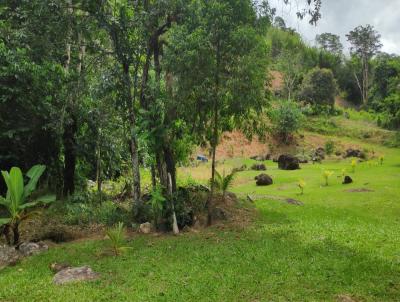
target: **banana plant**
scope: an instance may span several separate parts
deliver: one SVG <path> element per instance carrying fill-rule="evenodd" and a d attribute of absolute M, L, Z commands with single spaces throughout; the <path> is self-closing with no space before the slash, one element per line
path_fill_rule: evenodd
<path fill-rule="evenodd" d="M 55 201 L 55 195 L 47 195 L 39 197 L 33 200 L 28 197 L 35 191 L 38 181 L 42 175 L 46 168 L 44 165 L 35 165 L 25 174 L 29 180 L 25 186 L 23 175 L 19 167 L 15 167 L 11 168 L 10 172 L 6 171 L 1 171 L 3 177 L 7 187 L 6 197 L 0 196 L 0 205 L 6 209 L 8 213 L 8 217 L 4 218 L 0 218 L 0 227 L 3 227 L 3 232 L 6 238 L 7 243 L 11 245 L 10 231 L 13 231 L 13 244 L 18 246 L 20 237 L 19 228 L 20 223 L 33 215 L 37 213 L 37 212 L 32 211 L 32 208 Z"/>

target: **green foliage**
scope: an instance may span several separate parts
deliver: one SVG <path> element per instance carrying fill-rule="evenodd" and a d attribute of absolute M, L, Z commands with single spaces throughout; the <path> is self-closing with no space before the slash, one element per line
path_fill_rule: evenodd
<path fill-rule="evenodd" d="M 325 151 L 327 155 L 332 155 L 334 153 L 335 149 L 335 142 L 331 140 L 330 140 L 325 143 Z"/>
<path fill-rule="evenodd" d="M 162 216 L 165 204 L 167 200 L 164 196 L 163 193 L 163 188 L 159 185 L 157 185 L 153 190 L 151 193 L 150 206 L 151 204 L 151 211 L 154 223 L 157 228 L 160 219 Z"/>
<path fill-rule="evenodd" d="M 24 179 L 21 170 L 17 167 L 13 167 L 10 172 L 4 171 L 1 172 L 7 187 L 7 192 L 6 197 L 0 196 L 0 206 L 4 207 L 7 210 L 9 217 L 1 219 L 0 226 L 4 225 L 8 228 L 12 229 L 14 233 L 14 245 L 17 245 L 19 240 L 19 224 L 33 214 L 33 212 L 29 210 L 43 204 L 49 204 L 55 200 L 55 195 L 49 195 L 37 197 L 32 201 L 29 200 L 30 195 L 35 191 L 38 182 L 46 167 L 43 165 L 35 165 L 25 174 L 29 180 L 28 183 L 24 185 Z M 10 241 L 8 237 L 6 241 Z"/>
<path fill-rule="evenodd" d="M 106 231 L 106 235 L 110 240 L 114 254 L 117 256 L 121 254 L 121 252 L 122 252 L 129 248 L 130 247 L 123 246 L 126 244 L 125 235 L 125 228 L 123 222 L 119 222 L 113 227 L 107 229 Z"/>
<path fill-rule="evenodd" d="M 301 90 L 300 95 L 301 100 L 317 105 L 327 105 L 333 107 L 334 105 L 336 93 L 337 90 L 335 80 L 332 71 L 327 69 L 314 68 L 308 72 L 303 81 Z"/>
<path fill-rule="evenodd" d="M 214 183 L 209 185 L 213 185 L 216 190 L 222 193 L 223 197 L 225 197 L 226 193 L 233 184 L 233 182 L 235 178 L 235 170 L 228 174 L 227 173 L 226 175 L 224 170 L 222 175 L 217 171 L 215 171 L 215 176 Z"/>
<path fill-rule="evenodd" d="M 281 101 L 278 105 L 269 112 L 269 116 L 271 120 L 273 127 L 273 133 L 285 143 L 289 142 L 293 134 L 299 130 L 303 123 L 304 117 L 297 103 L 290 101 Z"/>
<path fill-rule="evenodd" d="M 329 179 L 334 173 L 333 171 L 325 170 L 324 170 L 322 175 L 325 181 L 325 186 L 328 186 L 329 184 Z"/>

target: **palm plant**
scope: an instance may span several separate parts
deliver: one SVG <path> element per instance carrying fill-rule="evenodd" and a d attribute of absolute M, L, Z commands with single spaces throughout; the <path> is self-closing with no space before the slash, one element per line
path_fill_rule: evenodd
<path fill-rule="evenodd" d="M 55 195 L 48 195 L 39 197 L 34 200 L 30 200 L 29 197 L 36 188 L 38 181 L 46 168 L 44 165 L 35 165 L 25 174 L 29 179 L 28 183 L 24 186 L 24 179 L 20 168 L 16 167 L 11 168 L 10 172 L 5 171 L 1 171 L 7 187 L 6 197 L 0 196 L 0 206 L 4 207 L 10 216 L 5 218 L 0 218 L 0 227 L 3 226 L 3 232 L 6 238 L 8 244 L 11 244 L 10 231 L 13 231 L 13 244 L 18 246 L 20 237 L 19 228 L 20 223 L 38 212 L 31 211 L 31 209 L 38 206 L 38 205 L 52 203 L 55 199 Z"/>
<path fill-rule="evenodd" d="M 300 179 L 298 183 L 298 186 L 301 192 L 300 195 L 303 195 L 304 193 L 304 189 L 306 186 L 306 182 L 302 179 Z"/>
<path fill-rule="evenodd" d="M 122 251 L 123 251 L 129 248 L 125 246 L 124 247 L 125 241 L 125 228 L 123 222 L 120 222 L 113 227 L 106 230 L 106 236 L 110 239 L 115 256 L 116 256 L 120 255 Z"/>
<path fill-rule="evenodd" d="M 355 159 L 353 159 L 351 163 L 352 171 L 354 174 L 355 172 L 355 171 L 357 164 L 357 160 Z"/>
<path fill-rule="evenodd" d="M 236 172 L 234 171 L 226 175 L 224 170 L 222 175 L 217 171 L 215 171 L 215 176 L 214 183 L 212 184 L 217 191 L 221 192 L 225 199 L 226 193 L 231 186 L 232 186 L 235 176 Z"/>
<path fill-rule="evenodd" d="M 335 173 L 332 171 L 326 171 L 326 169 L 323 173 L 323 177 L 325 180 L 325 185 L 328 186 L 329 184 L 329 178 Z"/>

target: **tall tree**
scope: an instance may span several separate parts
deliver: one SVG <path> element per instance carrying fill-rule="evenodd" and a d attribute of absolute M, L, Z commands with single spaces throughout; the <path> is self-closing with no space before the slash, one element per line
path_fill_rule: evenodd
<path fill-rule="evenodd" d="M 364 105 L 368 105 L 370 82 L 370 61 L 372 57 L 378 53 L 382 46 L 380 41 L 381 35 L 370 24 L 365 26 L 358 26 L 348 34 L 346 36 L 351 45 L 350 51 L 353 57 L 360 61 L 361 77 L 354 70 L 354 75 L 355 77 L 362 96 L 362 100 Z"/>
<path fill-rule="evenodd" d="M 319 47 L 320 48 L 328 52 L 338 55 L 342 54 L 343 49 L 343 45 L 340 41 L 340 37 L 337 35 L 330 33 L 324 33 L 316 36 L 316 41 Z"/>
<path fill-rule="evenodd" d="M 176 80 L 176 97 L 186 103 L 183 104 L 188 124 L 192 123 L 196 132 L 205 136 L 211 147 L 212 164 L 211 175 L 211 192 L 207 205 L 209 214 L 207 222 L 211 223 L 213 206 L 215 173 L 216 169 L 216 152 L 221 131 L 232 129 L 233 124 L 243 119 L 250 113 L 252 109 L 261 110 L 265 100 L 266 68 L 266 57 L 267 51 L 262 36 L 263 32 L 258 31 L 254 26 L 257 16 L 250 0 L 231 0 L 222 2 L 214 0 L 205 2 L 201 1 L 193 1 L 190 7 L 191 17 L 186 19 L 182 25 L 174 29 L 169 42 L 168 53 L 170 62 L 169 67 Z"/>

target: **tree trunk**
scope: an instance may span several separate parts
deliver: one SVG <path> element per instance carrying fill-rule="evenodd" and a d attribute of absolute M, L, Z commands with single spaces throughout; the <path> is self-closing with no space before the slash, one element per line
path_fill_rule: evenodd
<path fill-rule="evenodd" d="M 76 118 L 72 113 L 71 118 L 71 122 L 64 126 L 63 140 L 64 152 L 64 169 L 63 176 L 64 180 L 63 191 L 63 196 L 67 197 L 74 194 L 75 190 L 75 182 L 74 184 L 75 176 L 75 170 L 77 154 L 77 145 L 76 138 L 77 126 L 77 122 Z"/>
<path fill-rule="evenodd" d="M 19 243 L 20 238 L 19 227 L 19 223 L 15 223 L 12 227 L 13 235 L 14 239 L 13 237 L 13 243 L 16 247 Z"/>
<path fill-rule="evenodd" d="M 131 89 L 132 87 L 129 70 L 130 64 L 125 62 L 123 65 L 123 69 L 125 86 L 126 91 L 125 92 L 126 102 L 129 106 L 130 124 L 130 144 L 131 158 L 133 177 L 133 200 L 134 206 L 133 206 L 135 217 L 140 211 L 142 206 L 141 199 L 140 174 L 138 146 L 135 127 L 136 127 L 136 119 L 134 111 L 134 101 L 132 98 L 132 94 Z"/>

